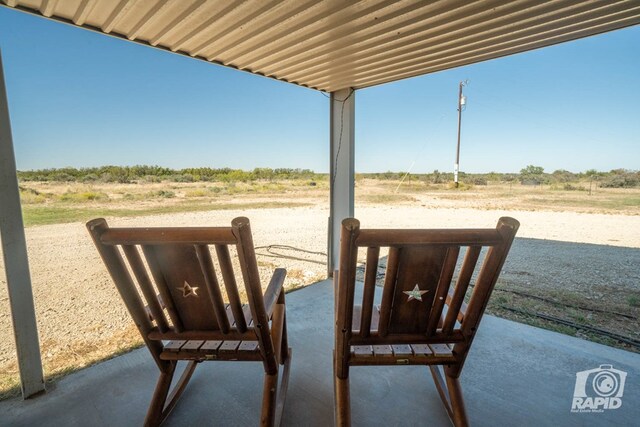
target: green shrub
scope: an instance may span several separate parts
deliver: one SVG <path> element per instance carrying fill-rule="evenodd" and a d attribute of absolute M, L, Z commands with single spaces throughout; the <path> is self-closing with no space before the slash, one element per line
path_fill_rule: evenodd
<path fill-rule="evenodd" d="M 530 165 L 520 170 L 520 180 L 521 184 L 526 185 L 539 185 L 547 181 L 546 180 L 543 167 Z"/>
<path fill-rule="evenodd" d="M 640 186 L 640 172 L 636 171 L 636 172 L 620 169 L 616 170 L 612 170 L 606 178 L 601 181 L 599 186 L 605 188 L 632 188 Z"/>
<path fill-rule="evenodd" d="M 473 188 L 473 184 L 469 183 L 466 183 L 462 181 L 459 181 L 459 185 L 456 189 L 455 183 L 454 182 L 450 182 L 447 184 L 447 188 L 451 190 L 467 191 Z"/>
<path fill-rule="evenodd" d="M 148 193 L 148 197 L 155 198 L 174 198 L 176 194 L 172 191 L 168 190 L 159 190 L 152 192 Z"/>
<path fill-rule="evenodd" d="M 568 191 L 585 191 L 585 188 L 581 186 L 576 186 L 569 183 L 565 183 L 563 186 L 563 190 Z"/>
<path fill-rule="evenodd" d="M 206 191 L 203 189 L 195 189 L 187 191 L 185 195 L 188 197 L 204 197 L 208 195 Z"/>
<path fill-rule="evenodd" d="M 59 201 L 70 202 L 84 202 L 89 201 L 108 200 L 109 198 L 107 194 L 100 192 L 89 191 L 79 192 L 80 193 L 72 192 L 67 192 L 59 196 Z"/>
<path fill-rule="evenodd" d="M 99 178 L 97 175 L 93 174 L 87 174 L 80 179 L 80 181 L 85 183 L 88 182 L 90 183 L 95 182 L 99 180 Z"/>
<path fill-rule="evenodd" d="M 195 180 L 193 175 L 189 174 L 178 174 L 180 175 L 176 175 L 172 176 L 172 180 L 175 182 L 183 182 L 185 183 L 190 182 L 194 182 Z"/>
<path fill-rule="evenodd" d="M 20 186 L 19 188 L 21 203 L 28 204 L 32 204 L 41 203 L 46 201 L 48 197 L 35 189 L 27 188 Z"/>

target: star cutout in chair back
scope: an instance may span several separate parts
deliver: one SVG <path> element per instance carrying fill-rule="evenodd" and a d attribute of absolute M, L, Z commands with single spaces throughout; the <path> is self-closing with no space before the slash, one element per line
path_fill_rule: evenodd
<path fill-rule="evenodd" d="M 183 294 L 183 297 L 186 298 L 192 295 L 195 297 L 198 297 L 197 291 L 200 287 L 193 287 L 189 285 L 187 281 L 185 281 L 183 287 L 179 287 L 176 289 L 182 290 Z"/>
<path fill-rule="evenodd" d="M 407 302 L 408 302 L 415 299 L 415 300 L 422 301 L 422 295 L 430 291 L 426 290 L 420 290 L 418 284 L 416 284 L 414 288 L 410 291 L 404 291 L 402 292 L 409 296 L 408 297 Z"/>

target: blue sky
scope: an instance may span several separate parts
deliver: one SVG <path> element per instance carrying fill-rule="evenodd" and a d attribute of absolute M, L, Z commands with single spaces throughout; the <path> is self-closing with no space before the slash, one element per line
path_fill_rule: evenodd
<path fill-rule="evenodd" d="M 9 10 L 0 7 L 0 39 L 18 170 L 73 166 L 156 164 L 176 168 L 203 166 L 251 169 L 258 167 L 306 168 L 325 173 L 329 168 L 329 100 L 320 92 L 209 64 Z M 529 164 L 543 166 L 548 173 L 561 168 L 577 172 L 589 169 L 608 170 L 616 168 L 640 169 L 640 26 L 630 28 L 513 56 L 356 91 L 356 172 L 405 171 L 411 167 L 413 172 L 451 171 L 455 157 L 458 82 L 468 79 L 468 105 L 462 121 L 461 170 L 468 172 L 516 172 Z"/>

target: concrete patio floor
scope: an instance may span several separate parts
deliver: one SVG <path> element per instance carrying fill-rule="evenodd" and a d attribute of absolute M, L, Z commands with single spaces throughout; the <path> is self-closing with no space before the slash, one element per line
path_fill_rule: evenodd
<path fill-rule="evenodd" d="M 640 413 L 640 355 L 485 315 L 461 378 L 469 419 L 473 426 L 570 426 L 637 425 Z M 157 377 L 157 370 L 147 351 L 143 348 L 70 375 L 56 383 L 45 395 L 25 401 L 18 399 L 0 402 L 0 426 L 137 426 L 142 424 Z M 290 382 L 282 425 L 329 426 L 333 424 L 333 396 L 331 359 L 333 344 L 333 299 L 331 282 L 324 281 L 287 295 L 289 338 L 293 353 Z M 393 366 L 389 367 L 356 367 L 351 370 L 352 418 L 355 426 L 426 425 L 443 426 L 451 425 L 426 367 Z M 199 365 L 182 398 L 166 422 L 167 426 L 213 425 L 218 426 L 258 426 L 262 386 L 262 365 L 255 363 L 205 363 Z M 621 407 L 597 413 L 571 413 L 571 406 L 577 372 L 597 368 L 605 363 L 628 373 Z"/>

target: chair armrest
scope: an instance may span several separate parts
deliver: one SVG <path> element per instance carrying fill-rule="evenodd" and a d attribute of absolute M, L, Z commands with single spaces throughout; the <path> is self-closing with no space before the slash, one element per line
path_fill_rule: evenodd
<path fill-rule="evenodd" d="M 271 318 L 274 309 L 283 287 L 284 280 L 286 276 L 287 271 L 283 268 L 277 268 L 274 272 L 269 284 L 264 294 L 265 307 L 267 314 L 268 318 Z"/>

